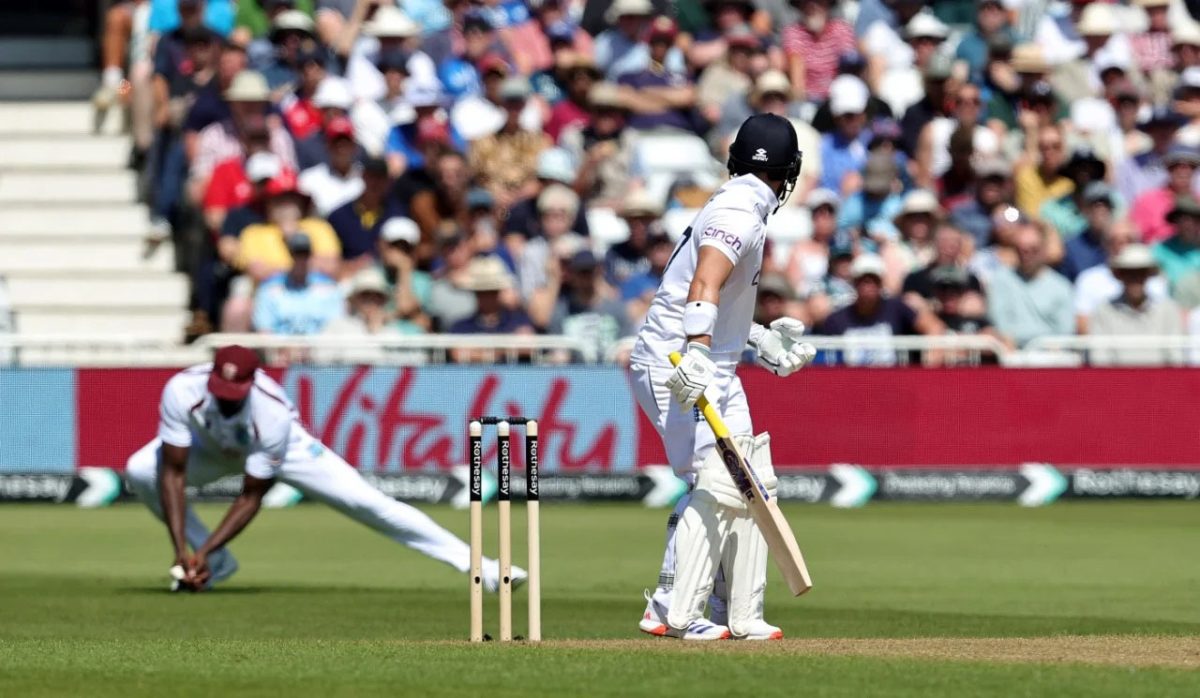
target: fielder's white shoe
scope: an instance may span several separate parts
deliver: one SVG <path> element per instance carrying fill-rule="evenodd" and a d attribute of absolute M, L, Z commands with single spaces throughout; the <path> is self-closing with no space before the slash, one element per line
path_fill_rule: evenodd
<path fill-rule="evenodd" d="M 482 582 L 485 590 L 490 593 L 497 593 L 500 587 L 499 568 L 499 563 L 495 560 L 485 560 L 483 567 L 483 578 Z M 521 567 L 514 565 L 511 568 L 511 583 L 514 590 L 519 588 L 525 584 L 529 574 Z"/>
<path fill-rule="evenodd" d="M 731 630 L 731 639 L 738 640 L 782 640 L 784 636 L 781 629 L 768 623 L 762 617 L 749 622 L 749 630 L 744 636 L 733 635 Z M 727 625 L 727 609 L 725 601 L 714 596 L 710 600 L 710 620 L 714 623 Z"/>
<path fill-rule="evenodd" d="M 662 637 L 672 637 L 690 641 L 702 641 L 727 639 L 731 636 L 729 629 L 722 625 L 715 624 L 706 619 L 698 619 L 689 624 L 687 630 L 678 630 L 670 627 L 666 621 L 666 608 L 655 600 L 648 590 L 645 594 L 647 602 L 647 607 L 642 619 L 639 623 L 639 629 L 646 634 Z"/>

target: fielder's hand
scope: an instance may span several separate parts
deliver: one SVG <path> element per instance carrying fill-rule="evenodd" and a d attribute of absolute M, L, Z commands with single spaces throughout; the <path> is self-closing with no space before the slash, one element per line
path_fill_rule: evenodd
<path fill-rule="evenodd" d="M 757 352 L 757 363 L 780 377 L 786 377 L 810 363 L 815 358 L 816 350 L 812 344 L 802 342 L 806 325 L 798 320 L 786 317 L 778 319 L 771 323 L 769 329 L 759 338 L 756 346 Z"/>
<path fill-rule="evenodd" d="M 692 342 L 688 344 L 687 352 L 665 383 L 675 400 L 685 409 L 691 409 L 715 377 L 716 367 L 709 357 L 709 349 L 704 345 Z"/>

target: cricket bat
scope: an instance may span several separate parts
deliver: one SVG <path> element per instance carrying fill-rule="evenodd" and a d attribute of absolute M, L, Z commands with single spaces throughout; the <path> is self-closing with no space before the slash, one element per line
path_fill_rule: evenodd
<path fill-rule="evenodd" d="M 702 395 L 696 405 L 714 433 L 716 440 L 716 447 L 731 478 L 747 502 L 752 516 L 766 542 L 772 557 L 794 596 L 800 596 L 812 588 L 812 580 L 796 539 L 775 498 L 769 495 L 745 457 L 739 452 L 718 410 Z M 672 365 L 677 365 L 682 359 L 680 352 L 672 352 L 669 356 Z"/>

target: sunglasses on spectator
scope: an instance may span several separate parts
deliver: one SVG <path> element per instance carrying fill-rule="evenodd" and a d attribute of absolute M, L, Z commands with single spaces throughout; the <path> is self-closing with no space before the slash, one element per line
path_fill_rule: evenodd
<path fill-rule="evenodd" d="M 1061 141 L 1051 141 L 1049 142 L 1039 142 L 1037 147 L 1040 151 L 1053 152 L 1060 151 L 1063 149 L 1063 145 Z"/>

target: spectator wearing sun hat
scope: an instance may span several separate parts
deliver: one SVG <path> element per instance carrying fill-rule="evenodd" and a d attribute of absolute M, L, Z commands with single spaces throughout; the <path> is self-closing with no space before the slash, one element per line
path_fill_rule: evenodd
<path fill-rule="evenodd" d="M 190 168 L 190 185 L 197 194 L 202 192 L 218 162 L 244 155 L 243 135 L 246 129 L 265 126 L 268 132 L 270 151 L 279 157 L 284 166 L 295 171 L 296 157 L 293 141 L 278 119 L 268 118 L 270 93 L 265 78 L 255 71 L 242 71 L 236 75 L 224 95 L 231 108 L 231 116 L 229 120 L 209 125 L 199 132 Z M 199 200 L 200 196 L 194 195 L 192 200 Z"/>
<path fill-rule="evenodd" d="M 1098 263 L 1082 271 L 1074 281 L 1074 307 L 1079 334 L 1087 332 L 1089 319 L 1100 306 L 1107 304 L 1119 297 L 1122 290 L 1121 284 L 1108 261 L 1115 259 L 1128 246 L 1138 243 L 1138 232 L 1128 220 L 1118 220 L 1106 231 L 1101 242 L 1103 256 Z M 1166 279 L 1160 272 L 1147 280 L 1146 292 L 1153 299 L 1162 299 L 1171 296 Z"/>
<path fill-rule="evenodd" d="M 368 21 L 363 22 L 361 17 L 352 17 L 340 43 L 334 47 L 337 53 L 344 58 L 346 67 L 344 75 L 349 80 L 355 98 L 376 102 L 386 94 L 386 84 L 376 64 L 377 57 L 383 53 L 401 50 L 411 53 L 407 66 L 411 79 L 426 84 L 437 82 L 437 65 L 421 48 L 421 27 L 395 5 L 379 4 Z"/>
<path fill-rule="evenodd" d="M 273 17 L 270 31 L 267 38 L 268 42 L 265 46 L 258 41 L 252 43 L 248 50 L 252 68 L 262 72 L 272 90 L 298 82 L 301 55 L 310 52 L 317 44 L 314 21 L 307 13 L 294 9 L 285 9 Z"/>
<path fill-rule="evenodd" d="M 471 261 L 467 269 L 465 288 L 475 295 L 475 310 L 471 315 L 456 322 L 447 330 L 451 334 L 534 334 L 533 323 L 523 310 L 506 307 L 502 294 L 513 289 L 513 279 L 504 263 L 496 257 L 478 257 Z M 494 353 L 484 350 L 466 350 L 454 350 L 452 356 L 456 362 L 495 361 Z"/>
<path fill-rule="evenodd" d="M 1097 308 L 1088 322 L 1088 334 L 1094 336 L 1180 336 L 1184 334 L 1183 309 L 1169 298 L 1154 299 L 1148 292 L 1148 282 L 1157 273 L 1157 263 L 1149 247 L 1141 244 L 1131 244 L 1126 246 L 1107 263 L 1121 286 L 1121 293 L 1116 299 Z M 1094 365 L 1158 365 L 1182 363 L 1183 355 L 1179 349 L 1100 349 L 1089 351 L 1089 360 Z"/>
<path fill-rule="evenodd" d="M 878 244 L 878 253 L 885 263 L 886 271 L 883 279 L 885 290 L 891 295 L 899 295 L 905 279 L 909 274 L 928 264 L 934 258 L 934 231 L 944 217 L 944 212 L 934 194 L 930 190 L 914 189 L 904 195 L 900 209 L 892 219 L 896 232 L 895 237 L 882 238 Z"/>
<path fill-rule="evenodd" d="M 650 0 L 614 0 L 605 15 L 609 28 L 600 33 L 596 38 L 594 50 L 597 65 L 608 81 L 615 81 L 624 73 L 644 70 L 650 63 L 649 47 L 643 40 L 643 35 L 655 11 Z M 671 72 L 679 73 L 685 70 L 684 54 L 677 48 L 672 48 L 667 54 L 664 67 Z"/>
<path fill-rule="evenodd" d="M 629 279 L 650 269 L 650 263 L 647 254 L 651 237 L 662 233 L 660 219 L 663 213 L 663 205 L 658 199 L 641 188 L 630 193 L 619 213 L 630 231 L 626 239 L 610 247 L 606 252 L 604 262 L 606 280 L 617 289 Z"/>
<path fill-rule="evenodd" d="M 344 336 L 390 336 L 424 334 L 425 328 L 420 324 L 409 319 L 397 320 L 392 306 L 393 292 L 384 274 L 378 268 L 368 267 L 359 271 L 349 279 L 346 299 L 348 312 L 328 322 L 323 329 L 322 334 Z"/>
<path fill-rule="evenodd" d="M 594 85 L 589 93 L 589 111 L 591 122 L 587 127 L 566 129 L 560 138 L 560 146 L 567 150 L 578 165 L 576 187 L 592 205 L 617 208 L 629 189 L 632 154 L 631 142 L 636 136 L 625 127 L 629 109 L 621 89 L 613 83 L 601 82 Z"/>

